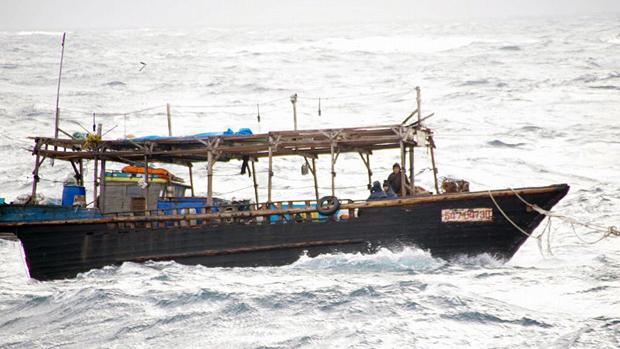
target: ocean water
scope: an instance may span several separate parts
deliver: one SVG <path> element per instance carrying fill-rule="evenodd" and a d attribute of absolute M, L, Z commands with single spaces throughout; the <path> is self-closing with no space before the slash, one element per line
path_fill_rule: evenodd
<path fill-rule="evenodd" d="M 350 24 L 288 28 L 263 27 L 71 31 L 67 35 L 60 103 L 62 129 L 70 133 L 92 128 L 93 116 L 110 138 L 167 133 L 165 104 L 170 102 L 174 135 L 250 127 L 256 132 L 293 128 L 290 94 L 298 93 L 299 128 L 334 127 L 398 123 L 416 108 L 414 86 L 421 86 L 423 115 L 436 113 L 425 122 L 436 132 L 439 175 L 468 179 L 473 190 L 569 183 L 572 191 L 555 209 L 583 221 L 620 227 L 620 16 L 463 22 Z M 589 244 L 600 237 L 600 233 L 554 221 L 548 238 L 528 241 L 508 263 L 487 255 L 444 261 L 413 247 L 397 251 L 380 250 L 377 255 L 325 255 L 314 258 L 303 256 L 293 265 L 275 268 L 207 268 L 167 262 L 131 263 L 90 271 L 70 280 L 39 282 L 27 279 L 18 242 L 0 240 L 0 348 L 165 347 L 298 348 L 323 347 L 372 348 L 620 348 L 620 237 Z M 30 135 L 52 135 L 61 32 L 0 32 L 0 196 L 9 201 L 30 190 L 32 164 Z M 275 160 L 275 199 L 313 197 L 311 178 L 299 175 L 300 158 Z M 340 198 L 365 198 L 366 170 L 358 157 L 344 154 L 338 161 L 336 182 Z M 216 165 L 215 193 L 224 198 L 253 198 L 250 179 L 239 174 L 240 162 Z M 72 172 L 59 160 L 41 171 L 40 193 L 51 199 L 60 197 L 63 180 Z M 383 180 L 399 156 L 397 151 L 376 152 L 371 162 L 376 179 Z M 431 188 L 428 153 L 417 154 L 418 183 Z M 319 159 L 319 185 L 325 194 L 329 191 L 329 160 Z M 206 192 L 206 167 L 195 167 L 197 192 Z M 266 197 L 266 164 L 257 165 L 262 200 Z M 170 167 L 177 175 L 188 177 L 183 167 Z"/>

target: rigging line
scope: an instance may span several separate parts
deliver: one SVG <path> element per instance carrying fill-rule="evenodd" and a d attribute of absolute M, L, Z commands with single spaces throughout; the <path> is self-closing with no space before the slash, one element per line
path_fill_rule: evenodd
<path fill-rule="evenodd" d="M 511 219 L 508 216 L 499 205 L 493 196 L 490 190 L 487 190 L 488 193 L 492 201 L 496 207 L 508 222 L 512 224 L 516 229 L 528 237 L 533 237 L 528 233 L 520 227 Z M 538 237 L 534 237 L 534 238 L 539 239 L 540 237 L 539 235 Z"/>
<path fill-rule="evenodd" d="M 525 204 L 540 214 L 547 215 L 545 216 L 555 217 L 569 223 L 583 226 L 593 230 L 601 232 L 608 235 L 615 235 L 620 236 L 620 232 L 615 226 L 611 226 L 607 227 L 600 225 L 591 223 L 583 222 L 571 217 L 561 214 L 542 209 L 542 208 L 534 204 L 532 204 L 527 201 L 517 193 L 514 189 L 510 188 L 511 191 Z"/>

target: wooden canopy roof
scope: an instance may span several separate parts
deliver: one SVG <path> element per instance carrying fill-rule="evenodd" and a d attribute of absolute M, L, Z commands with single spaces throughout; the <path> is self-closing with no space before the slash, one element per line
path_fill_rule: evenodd
<path fill-rule="evenodd" d="M 431 130 L 415 123 L 410 125 L 401 124 L 377 126 L 287 131 L 276 131 L 262 134 L 248 135 L 222 135 L 203 137 L 190 136 L 182 137 L 163 137 L 154 139 L 88 140 L 65 139 L 46 137 L 35 137 L 35 146 L 32 153 L 43 157 L 69 161 L 75 161 L 83 159 L 95 159 L 126 163 L 142 162 L 147 157 L 149 162 L 186 164 L 207 161 L 209 152 L 219 161 L 248 158 L 257 159 L 261 157 L 298 155 L 312 158 L 322 154 L 329 154 L 333 151 L 338 152 L 353 152 L 370 153 L 374 150 L 400 148 L 402 142 L 407 146 L 426 146 L 432 134 Z"/>

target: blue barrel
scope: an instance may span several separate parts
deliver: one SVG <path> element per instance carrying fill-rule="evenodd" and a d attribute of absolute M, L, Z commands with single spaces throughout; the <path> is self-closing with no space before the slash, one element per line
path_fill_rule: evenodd
<path fill-rule="evenodd" d="M 85 204 L 85 197 L 86 191 L 84 186 L 72 185 L 64 185 L 63 189 L 62 202 L 62 206 L 73 206 L 75 202 L 82 205 Z"/>

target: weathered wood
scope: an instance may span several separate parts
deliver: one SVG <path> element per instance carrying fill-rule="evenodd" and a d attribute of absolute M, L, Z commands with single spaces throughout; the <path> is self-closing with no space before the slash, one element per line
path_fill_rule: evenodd
<path fill-rule="evenodd" d="M 34 203 L 36 196 L 37 189 L 37 185 L 39 180 L 39 174 L 38 176 L 40 165 L 41 165 L 40 158 L 39 150 L 41 146 L 41 142 L 37 140 L 34 150 L 35 156 L 35 165 L 32 173 L 33 175 L 33 182 L 32 187 L 31 196 L 29 201 Z"/>
<path fill-rule="evenodd" d="M 434 181 L 435 190 L 436 194 L 439 194 L 439 188 L 437 174 L 438 171 L 436 165 L 435 161 L 434 148 L 434 143 L 433 138 L 429 136 L 430 143 L 429 146 L 431 158 Z"/>
<path fill-rule="evenodd" d="M 296 94 L 292 95 L 290 99 L 293 107 L 294 126 L 294 130 L 297 130 L 297 111 L 296 106 L 297 98 L 297 94 L 295 93 Z"/>
<path fill-rule="evenodd" d="M 335 169 L 335 164 L 336 160 L 335 153 L 335 143 L 332 142 L 331 147 L 331 195 L 335 197 L 335 178 L 336 174 Z"/>
<path fill-rule="evenodd" d="M 193 167 L 192 163 L 188 163 L 189 177 L 190 183 L 191 197 L 193 197 L 195 196 L 194 189 L 193 174 L 192 167 Z"/>
<path fill-rule="evenodd" d="M 414 164 L 415 159 L 414 156 L 414 146 L 410 146 L 409 149 L 409 162 L 410 170 L 409 168 L 410 176 L 410 181 L 412 190 L 411 195 L 415 195 L 416 194 L 415 187 L 415 174 L 414 169 L 415 171 Z"/>
<path fill-rule="evenodd" d="M 108 216 L 101 218 L 73 220 L 61 220 L 28 222 L 24 221 L 16 222 L 0 222 L 0 228 L 12 227 L 46 225 L 60 225 L 67 224 L 82 225 L 104 223 L 125 222 L 132 223 L 150 221 L 177 221 L 193 219 L 217 219 L 238 218 L 277 215 L 289 215 L 297 213 L 316 212 L 316 207 L 292 208 L 263 209 L 255 211 L 241 211 L 195 214 L 191 214 L 162 216 L 133 216 L 133 212 L 128 216 Z M 520 195 L 529 195 L 556 192 L 568 187 L 565 185 L 552 185 L 552 186 L 485 191 L 478 192 L 456 193 L 410 197 L 395 199 L 347 202 L 341 203 L 341 210 L 399 206 L 446 201 L 454 202 L 468 200 L 484 199 L 489 198 L 489 194 L 496 198 Z"/>
<path fill-rule="evenodd" d="M 168 129 L 168 134 L 171 138 L 172 134 L 172 130 L 171 115 L 171 108 L 169 103 L 167 103 L 166 106 L 167 121 Z"/>
<path fill-rule="evenodd" d="M 207 166 L 208 176 L 208 180 L 207 205 L 212 207 L 213 203 L 213 176 L 214 156 L 213 151 L 209 150 L 208 153 L 208 162 Z"/>
<path fill-rule="evenodd" d="M 253 183 L 254 190 L 255 196 L 255 202 L 258 206 L 259 201 L 258 186 L 256 175 L 255 165 L 255 161 L 253 159 L 251 162 L 251 167 Z"/>
<path fill-rule="evenodd" d="M 103 210 L 105 209 L 105 197 L 104 193 L 106 192 L 106 184 L 105 179 L 106 165 L 106 161 L 102 159 L 101 164 L 100 177 L 100 184 L 102 196 L 101 194 L 100 197 L 99 207 Z"/>
<path fill-rule="evenodd" d="M 406 177 L 405 173 L 406 169 L 405 160 L 406 159 L 405 152 L 405 148 L 404 141 L 401 140 L 400 144 L 401 164 L 400 170 L 401 178 L 401 197 L 403 197 L 407 195 L 406 184 Z"/>

